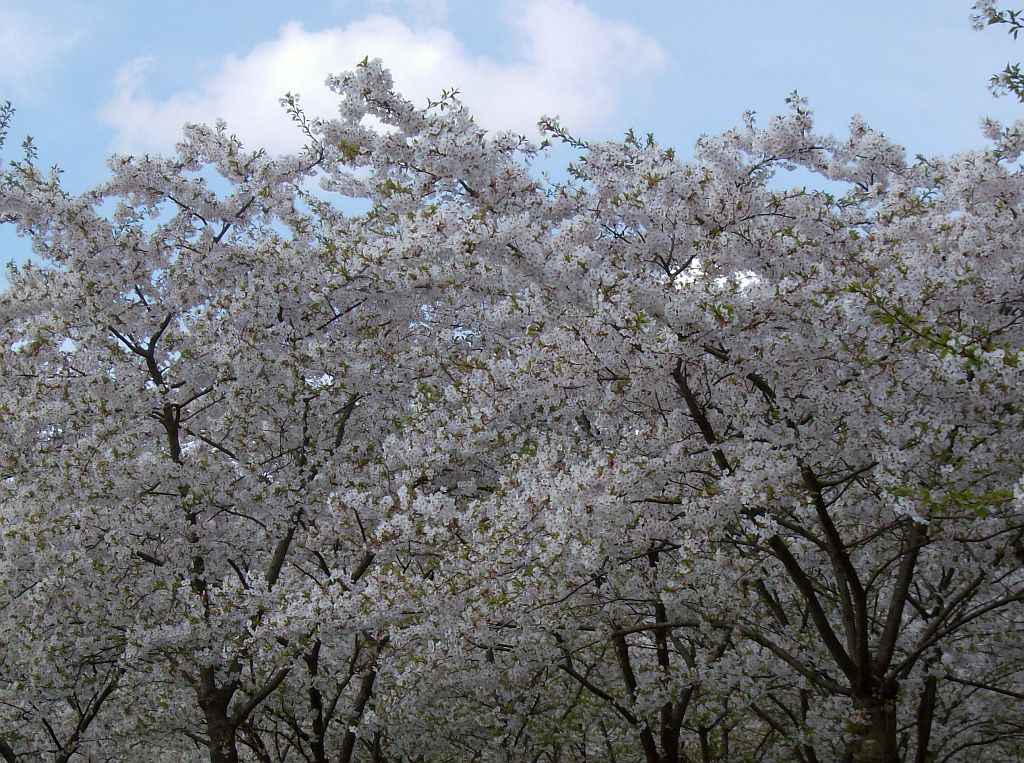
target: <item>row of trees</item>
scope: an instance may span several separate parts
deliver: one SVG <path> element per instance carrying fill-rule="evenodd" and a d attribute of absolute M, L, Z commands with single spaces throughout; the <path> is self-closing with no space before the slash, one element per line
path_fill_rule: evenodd
<path fill-rule="evenodd" d="M 309 142 L 301 155 L 279 158 L 245 150 L 223 127 L 188 126 L 174 157 L 114 157 L 106 184 L 74 197 L 29 154 L 2 170 L 0 219 L 15 225 L 48 264 L 13 267 L 0 302 L 0 756 L 8 763 L 39 760 L 382 761 L 1007 761 L 1024 755 L 1024 384 L 1024 270 L 1020 128 L 989 124 L 991 147 L 946 159 L 914 159 L 857 119 L 844 140 L 815 134 L 808 106 L 794 94 L 788 115 L 701 140 L 689 162 L 647 137 L 585 146 L 548 121 L 547 133 L 580 149 L 566 181 L 537 180 L 529 168 L 539 149 L 513 134 L 486 135 L 451 96 L 420 111 L 399 96 L 378 61 L 328 81 L 341 100 L 338 119 L 312 120 L 286 101 Z M 346 216 L 329 200 L 337 195 L 370 201 L 369 213 Z M 817 182 L 789 189 L 778 172 L 800 167 Z"/>

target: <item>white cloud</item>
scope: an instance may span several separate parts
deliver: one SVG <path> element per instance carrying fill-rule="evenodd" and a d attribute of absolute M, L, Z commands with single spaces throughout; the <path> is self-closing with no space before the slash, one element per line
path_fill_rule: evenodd
<path fill-rule="evenodd" d="M 40 78 L 47 74 L 50 67 L 76 43 L 77 36 L 45 28 L 26 14 L 0 7 L 0 84 L 6 89 L 12 90 L 20 96 L 32 95 Z"/>
<path fill-rule="evenodd" d="M 568 128 L 581 133 L 612 115 L 623 91 L 665 60 L 666 55 L 655 42 L 626 23 L 602 18 L 574 0 L 525 0 L 505 14 L 510 31 L 519 44 L 519 56 L 509 63 L 471 54 L 452 33 L 436 25 L 415 29 L 393 16 L 377 15 L 339 27 L 309 32 L 295 22 L 283 26 L 275 39 L 258 45 L 242 58 L 226 56 L 217 71 L 193 89 L 158 98 L 146 92 L 145 70 L 157 62 L 140 58 L 122 69 L 115 84 L 115 94 L 100 111 L 102 122 L 116 129 L 115 149 L 122 151 L 167 150 L 176 142 L 185 121 L 211 122 L 220 117 L 248 144 L 282 152 L 301 145 L 301 137 L 277 103 L 286 91 L 301 93 L 303 107 L 310 115 L 329 116 L 335 113 L 336 98 L 323 84 L 326 75 L 350 69 L 365 56 L 379 57 L 394 74 L 397 89 L 419 105 L 445 88 L 458 87 L 464 102 L 484 127 L 533 133 L 538 116 L 558 113 Z M 421 4 L 443 8 L 443 3 L 416 0 Z"/>

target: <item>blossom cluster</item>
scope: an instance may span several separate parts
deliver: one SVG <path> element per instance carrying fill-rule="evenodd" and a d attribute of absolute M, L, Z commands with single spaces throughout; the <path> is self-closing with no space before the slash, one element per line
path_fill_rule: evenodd
<path fill-rule="evenodd" d="M 246 149 L 224 126 L 187 126 L 174 156 L 114 156 L 106 183 L 75 197 L 27 158 L 2 167 L 0 217 L 30 238 L 40 263 L 11 268 L 0 306 L 0 752 L 5 760 L 415 761 L 950 760 L 1005 761 L 1024 753 L 1020 702 L 1024 689 L 1024 381 L 1024 177 L 1017 162 L 1024 126 L 989 125 L 990 147 L 950 157 L 913 159 L 857 117 L 844 138 L 816 134 L 808 103 L 794 94 L 787 114 L 701 139 L 689 161 L 649 137 L 584 145 L 548 119 L 549 140 L 568 140 L 580 153 L 563 180 L 536 177 L 530 164 L 544 148 L 511 133 L 487 135 L 451 93 L 422 110 L 402 98 L 378 60 L 327 81 L 340 98 L 337 118 L 311 121 L 288 101 L 309 144 L 284 158 Z M 797 168 L 812 180 L 787 188 L 780 171 Z M 369 212 L 346 215 L 341 197 L 359 199 Z"/>

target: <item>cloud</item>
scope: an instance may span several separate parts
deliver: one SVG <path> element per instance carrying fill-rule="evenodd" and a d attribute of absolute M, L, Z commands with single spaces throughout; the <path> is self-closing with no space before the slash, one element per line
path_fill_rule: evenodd
<path fill-rule="evenodd" d="M 312 116 L 330 116 L 335 113 L 336 98 L 323 84 L 326 75 L 350 69 L 365 56 L 379 57 L 394 74 L 397 89 L 420 106 L 446 88 L 456 87 L 478 122 L 488 128 L 534 133 L 538 116 L 557 113 L 571 130 L 584 133 L 612 115 L 624 91 L 668 58 L 658 45 L 625 22 L 605 19 L 573 0 L 524 0 L 506 14 L 505 22 L 518 45 L 518 56 L 508 63 L 470 53 L 452 33 L 437 25 L 414 28 L 391 15 L 376 15 L 339 27 L 310 32 L 294 21 L 281 28 L 276 39 L 257 45 L 243 57 L 227 56 L 213 73 L 193 89 L 158 98 L 146 92 L 146 70 L 159 64 L 151 59 L 139 59 L 126 65 L 116 78 L 113 97 L 101 108 L 100 120 L 116 130 L 115 147 L 119 151 L 168 150 L 178 138 L 185 121 L 212 122 L 220 117 L 249 145 L 285 152 L 302 144 L 301 136 L 277 103 L 285 91 L 298 92 L 304 109 Z"/>
<path fill-rule="evenodd" d="M 47 75 L 51 66 L 77 42 L 78 36 L 58 32 L 45 28 L 26 14 L 7 8 L 0 7 L 0 83 L 6 90 L 12 90 L 21 97 L 35 95 L 39 78 Z"/>

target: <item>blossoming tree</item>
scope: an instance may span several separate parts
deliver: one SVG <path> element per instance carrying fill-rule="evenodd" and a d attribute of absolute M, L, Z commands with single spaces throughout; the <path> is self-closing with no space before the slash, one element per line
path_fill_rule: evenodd
<path fill-rule="evenodd" d="M 339 117 L 312 121 L 286 100 L 308 143 L 302 154 L 277 159 L 245 150 L 223 127 L 188 127 L 174 157 L 114 157 L 108 183 L 72 197 L 28 155 L 3 169 L 0 216 L 31 238 L 44 265 L 13 268 L 0 305 L 2 514 L 0 662 L 0 753 L 5 760 L 418 761 L 437 760 L 858 761 L 1008 760 L 1024 752 L 1024 456 L 1020 453 L 1024 392 L 1021 128 L 989 124 L 990 149 L 916 161 L 856 118 L 844 139 L 815 134 L 808 106 L 794 94 L 788 115 L 701 141 L 688 162 L 648 138 L 586 146 L 549 120 L 547 134 L 579 149 L 566 181 L 537 180 L 529 169 L 537 149 L 513 134 L 486 135 L 451 95 L 421 111 L 402 99 L 377 61 L 328 81 L 340 96 Z M 343 214 L 336 195 L 368 201 L 368 213 Z M 798 168 L 816 181 L 787 188 L 785 171 Z"/>

